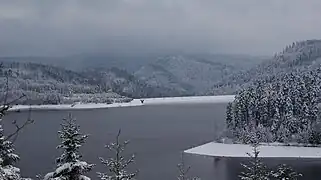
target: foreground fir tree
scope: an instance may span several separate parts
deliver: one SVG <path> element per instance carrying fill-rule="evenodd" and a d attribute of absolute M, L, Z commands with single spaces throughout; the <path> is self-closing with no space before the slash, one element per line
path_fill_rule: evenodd
<path fill-rule="evenodd" d="M 182 154 L 181 157 L 181 164 L 180 162 L 177 166 L 179 171 L 179 174 L 177 178 L 179 180 L 200 180 L 200 178 L 196 177 L 190 178 L 188 175 L 189 171 L 191 168 L 189 165 L 187 168 L 184 160 L 183 152 Z"/>
<path fill-rule="evenodd" d="M 98 177 L 102 180 L 130 180 L 135 179 L 133 178 L 137 176 L 137 171 L 131 173 L 127 171 L 127 167 L 134 162 L 135 156 L 133 155 L 128 159 L 125 158 L 122 154 L 126 148 L 127 144 L 128 145 L 129 141 L 120 142 L 120 137 L 121 131 L 120 129 L 116 137 L 116 142 L 110 143 L 111 144 L 104 146 L 107 148 L 112 152 L 115 153 L 114 157 L 107 159 L 100 157 L 101 163 L 107 167 L 108 171 L 109 172 L 103 173 L 98 172 Z"/>
<path fill-rule="evenodd" d="M 272 175 L 275 179 L 280 180 L 297 180 L 304 175 L 301 175 L 303 174 L 298 173 L 295 171 L 290 167 L 284 164 L 283 164 L 279 166 L 276 172 L 273 172 Z"/>
<path fill-rule="evenodd" d="M 94 164 L 89 164 L 86 162 L 81 160 L 81 155 L 79 149 L 88 137 L 88 135 L 84 135 L 80 133 L 79 127 L 76 123 L 75 119 L 69 114 L 68 118 L 64 119 L 63 123 L 61 125 L 61 131 L 57 131 L 61 140 L 61 144 L 57 146 L 57 149 L 62 149 L 63 151 L 62 155 L 56 159 L 57 165 L 57 169 L 53 172 L 48 173 L 44 178 L 44 180 L 91 180 L 83 174 L 88 173 L 94 166 Z"/>
<path fill-rule="evenodd" d="M 260 145 L 258 143 L 254 143 L 253 145 L 252 143 L 253 151 L 252 153 L 248 153 L 250 160 L 248 165 L 242 164 L 245 170 L 245 172 L 242 172 L 240 176 L 239 176 L 241 180 L 269 180 L 270 178 L 271 173 L 268 169 L 266 165 L 263 163 L 259 157 L 259 153 L 260 153 L 258 146 Z"/>

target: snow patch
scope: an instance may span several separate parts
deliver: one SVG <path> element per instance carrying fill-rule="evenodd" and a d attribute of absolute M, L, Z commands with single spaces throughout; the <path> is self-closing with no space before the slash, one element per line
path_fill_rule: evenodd
<path fill-rule="evenodd" d="M 174 104 L 184 104 L 217 103 L 226 103 L 231 102 L 233 101 L 235 96 L 233 95 L 228 95 L 224 96 L 203 96 L 181 97 L 173 97 L 157 98 L 135 99 L 130 102 L 126 103 L 117 103 L 109 104 L 99 103 L 95 104 L 91 103 L 87 104 L 82 104 L 80 103 L 76 104 L 46 105 L 16 105 L 9 109 L 9 111 L 32 110 L 62 110 L 75 109 L 73 110 L 82 109 L 99 109 L 104 108 L 127 107 L 132 107 L 146 105 L 151 105 Z"/>
<path fill-rule="evenodd" d="M 251 153 L 253 148 L 249 145 L 241 144 L 227 144 L 212 142 L 193 148 L 184 151 L 185 153 L 201 155 L 216 157 L 232 157 L 236 158 L 241 157 L 248 157 L 247 153 Z M 304 158 L 309 159 L 311 158 L 316 159 L 321 158 L 321 148 L 313 147 L 302 147 L 284 146 L 276 145 L 278 146 L 270 145 L 261 145 L 259 147 L 260 153 L 260 157 L 267 158 Z"/>

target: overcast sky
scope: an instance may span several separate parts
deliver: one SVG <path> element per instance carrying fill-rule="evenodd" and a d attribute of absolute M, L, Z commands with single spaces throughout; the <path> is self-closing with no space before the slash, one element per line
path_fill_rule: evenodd
<path fill-rule="evenodd" d="M 0 0 L 0 56 L 17 55 L 63 55 L 94 52 L 136 53 L 178 51 L 191 52 L 236 53 L 259 55 L 271 55 L 293 41 L 308 39 L 321 39 L 321 0 L 315 0 L 33 0 Z"/>

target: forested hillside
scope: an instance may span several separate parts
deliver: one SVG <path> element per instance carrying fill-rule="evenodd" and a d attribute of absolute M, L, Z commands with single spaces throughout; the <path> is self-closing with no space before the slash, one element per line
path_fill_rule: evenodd
<path fill-rule="evenodd" d="M 227 109 L 227 127 L 238 140 L 244 143 L 251 143 L 252 136 L 258 134 L 259 141 L 268 142 L 297 143 L 312 144 L 321 144 L 321 133 L 320 124 L 321 116 L 320 112 L 321 92 L 321 67 L 320 63 L 321 51 L 321 41 L 314 40 L 295 43 L 286 47 L 283 52 L 277 54 L 273 60 L 266 62 L 242 75 L 239 80 L 235 79 L 234 83 L 224 84 L 227 86 L 240 85 L 242 81 L 246 83 L 237 93 L 234 102 L 229 105 Z"/>
<path fill-rule="evenodd" d="M 137 98 L 155 97 L 178 96 L 187 95 L 186 93 L 182 93 L 174 89 L 167 88 L 166 86 L 152 85 L 148 84 L 143 80 L 137 78 L 133 75 L 129 73 L 125 70 L 113 67 L 109 69 L 105 68 L 95 68 L 87 69 L 82 71 L 85 76 L 91 80 L 91 84 L 100 84 L 101 89 L 105 90 L 110 89 L 114 92 L 121 94 L 128 97 Z"/>
<path fill-rule="evenodd" d="M 85 102 L 83 103 L 96 102 L 107 103 L 129 101 L 133 98 L 140 97 L 161 96 L 165 93 L 176 95 L 174 92 L 164 88 L 152 87 L 145 84 L 126 72 L 126 71 L 115 68 L 109 69 L 89 69 L 77 72 L 58 67 L 34 63 L 5 62 L 1 64 L 0 72 L 1 82 L 1 92 L 4 93 L 7 91 L 6 83 L 10 92 L 8 95 L 8 101 L 19 97 L 25 94 L 25 97 L 14 103 L 23 104 L 57 104 L 64 103 Z"/>

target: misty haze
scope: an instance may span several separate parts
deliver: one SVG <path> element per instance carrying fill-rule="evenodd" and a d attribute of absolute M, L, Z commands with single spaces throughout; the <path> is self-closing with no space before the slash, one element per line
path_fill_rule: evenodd
<path fill-rule="evenodd" d="M 260 1 L 256 0 L 101 0 L 63 0 L 48 1 L 30 0 L 0 1 L 0 180 L 145 180 L 154 179 L 205 180 L 209 179 L 230 180 L 316 180 L 321 178 L 321 72 L 321 10 L 321 1 L 313 0 Z"/>

